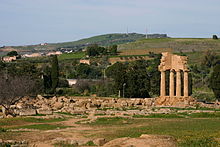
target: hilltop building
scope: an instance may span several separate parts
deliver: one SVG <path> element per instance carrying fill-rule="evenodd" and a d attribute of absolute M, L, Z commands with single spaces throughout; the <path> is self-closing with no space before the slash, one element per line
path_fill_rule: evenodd
<path fill-rule="evenodd" d="M 81 63 L 90 65 L 91 64 L 90 59 L 81 59 L 79 62 Z"/>
<path fill-rule="evenodd" d="M 46 56 L 55 55 L 61 55 L 63 53 L 61 51 L 58 51 L 54 52 L 50 52 L 46 54 Z"/>
<path fill-rule="evenodd" d="M 43 55 L 40 53 L 33 53 L 31 54 L 25 54 L 21 57 L 25 57 L 23 58 L 28 57 L 28 58 L 35 57 L 41 57 Z"/>

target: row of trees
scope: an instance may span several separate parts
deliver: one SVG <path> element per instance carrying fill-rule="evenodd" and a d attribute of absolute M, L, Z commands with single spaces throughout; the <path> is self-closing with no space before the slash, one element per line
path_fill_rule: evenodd
<path fill-rule="evenodd" d="M 116 55 L 117 53 L 117 45 L 113 45 L 108 47 L 102 47 L 97 44 L 94 44 L 90 45 L 86 48 L 87 54 L 89 57 L 92 56 L 107 55 Z"/>
<path fill-rule="evenodd" d="M 140 61 L 136 61 L 128 63 L 117 63 L 111 66 L 106 70 L 106 74 L 108 78 L 110 78 L 114 79 L 114 86 L 116 90 L 116 91 L 120 91 L 120 95 L 126 97 L 139 97 L 144 98 L 153 96 L 157 96 L 159 95 L 160 81 L 160 73 L 157 69 L 158 66 L 160 62 L 160 59 L 161 55 L 155 55 L 155 58 L 151 60 L 147 61 L 142 60 Z"/>

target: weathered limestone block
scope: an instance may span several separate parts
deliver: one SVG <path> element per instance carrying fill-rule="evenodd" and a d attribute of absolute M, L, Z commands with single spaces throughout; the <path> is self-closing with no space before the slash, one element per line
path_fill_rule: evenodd
<path fill-rule="evenodd" d="M 127 101 L 128 107 L 133 107 L 134 105 L 134 101 L 133 100 L 129 100 Z"/>
<path fill-rule="evenodd" d="M 55 102 L 52 107 L 52 109 L 57 110 L 62 108 L 63 107 L 63 103 L 61 102 Z"/>
<path fill-rule="evenodd" d="M 61 96 L 59 97 L 57 97 L 57 101 L 60 102 L 64 102 L 66 98 L 67 97 Z"/>
<path fill-rule="evenodd" d="M 127 107 L 128 105 L 128 104 L 125 100 L 120 102 L 121 107 Z"/>
<path fill-rule="evenodd" d="M 101 104 L 101 108 L 110 108 L 114 107 L 114 104 L 116 103 L 111 103 L 107 101 L 105 101 Z"/>
<path fill-rule="evenodd" d="M 69 108 L 74 109 L 75 106 L 77 106 L 73 103 L 70 103 L 68 106 Z"/>
<path fill-rule="evenodd" d="M 41 104 L 43 105 L 39 108 L 46 109 L 44 110 L 49 109 L 52 108 L 47 104 Z"/>
<path fill-rule="evenodd" d="M 101 101 L 97 99 L 93 99 L 92 101 L 92 105 L 95 105 L 93 106 L 97 108 L 101 107 L 101 105 L 103 101 Z"/>
<path fill-rule="evenodd" d="M 45 99 L 43 96 L 39 95 L 38 94 L 36 98 L 39 99 Z"/>
<path fill-rule="evenodd" d="M 149 106 L 149 107 L 154 105 L 155 99 L 156 98 L 147 98 L 143 100 L 144 102 L 143 101 L 144 106 Z"/>
<path fill-rule="evenodd" d="M 134 105 L 142 105 L 142 100 L 137 98 L 137 99 L 134 100 Z"/>
<path fill-rule="evenodd" d="M 107 141 L 106 142 L 105 138 L 98 138 L 94 140 L 93 139 L 93 143 L 98 146 L 103 146 Z"/>
<path fill-rule="evenodd" d="M 112 107 L 117 108 L 121 108 L 121 104 L 120 103 L 116 103 L 112 105 L 114 106 Z"/>
<path fill-rule="evenodd" d="M 170 109 L 159 109 L 158 113 L 168 114 L 172 111 Z"/>
<path fill-rule="evenodd" d="M 36 110 L 34 109 L 24 109 L 20 110 L 19 116 L 20 115 L 21 116 L 25 116 L 36 115 Z"/>
<path fill-rule="evenodd" d="M 23 108 L 23 104 L 25 103 L 19 102 L 16 104 L 16 108 L 20 109 Z"/>
<path fill-rule="evenodd" d="M 50 99 L 50 105 L 52 105 L 58 101 L 57 97 L 55 95 L 54 97 Z"/>
<path fill-rule="evenodd" d="M 171 97 L 168 96 L 164 97 L 160 97 L 156 99 L 155 103 L 156 105 L 167 106 L 172 106 L 181 107 L 185 107 L 190 106 L 190 105 L 195 103 L 197 101 L 194 98 L 190 97 Z"/>
<path fill-rule="evenodd" d="M 50 115 L 54 114 L 52 113 L 54 112 L 50 109 L 44 109 L 40 108 L 42 109 L 37 109 L 37 114 Z"/>
<path fill-rule="evenodd" d="M 80 99 L 80 100 L 75 103 L 79 106 L 77 107 L 82 107 L 86 108 L 86 104 L 91 102 L 87 100 L 84 100 Z"/>
<path fill-rule="evenodd" d="M 62 97 L 62 101 L 65 103 L 69 103 L 70 101 L 70 99 L 66 97 Z"/>
<path fill-rule="evenodd" d="M 13 116 L 11 115 L 7 115 L 6 118 L 13 118 Z"/>

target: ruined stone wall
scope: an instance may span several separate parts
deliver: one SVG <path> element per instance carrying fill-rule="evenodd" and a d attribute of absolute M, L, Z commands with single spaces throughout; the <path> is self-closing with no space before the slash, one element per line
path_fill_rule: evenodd
<path fill-rule="evenodd" d="M 154 106 L 155 98 L 132 98 L 134 99 L 126 98 L 116 98 L 94 97 L 63 97 L 65 96 L 60 97 L 56 97 L 50 98 L 48 99 L 41 96 L 39 96 L 34 99 L 28 98 L 24 98 L 14 105 L 10 107 L 14 108 L 16 114 L 21 115 L 35 115 L 36 113 L 41 114 L 52 114 L 53 111 L 65 112 L 74 114 L 85 113 L 87 111 L 99 109 L 110 108 L 119 109 L 137 107 L 150 107 Z"/>
<path fill-rule="evenodd" d="M 199 102 L 195 102 L 197 101 L 189 96 L 188 99 L 182 97 L 176 98 L 165 97 L 153 98 L 117 98 L 95 97 L 67 97 L 63 96 L 59 97 L 45 98 L 39 95 L 35 98 L 26 98 L 28 97 L 22 99 L 14 105 L 11 106 L 11 107 L 16 115 L 24 116 L 31 115 L 41 114 L 48 115 L 52 114 L 55 112 L 63 112 L 73 114 L 100 114 L 102 113 L 106 115 L 144 115 L 154 113 L 168 113 L 169 108 L 164 111 L 161 108 L 160 111 L 156 112 L 153 110 L 156 106 L 157 108 L 164 107 L 183 107 L 181 108 L 190 107 L 194 107 L 198 105 L 201 107 L 220 108 L 220 103 L 212 104 L 207 104 Z"/>

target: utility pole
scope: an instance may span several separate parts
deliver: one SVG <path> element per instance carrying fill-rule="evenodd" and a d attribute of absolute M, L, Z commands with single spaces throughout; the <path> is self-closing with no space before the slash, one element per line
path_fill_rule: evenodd
<path fill-rule="evenodd" d="M 145 32 L 146 30 L 145 34 L 146 32 L 146 40 L 148 38 L 147 35 L 148 31 L 147 33 L 148 29 L 147 31 L 147 26 Z"/>

